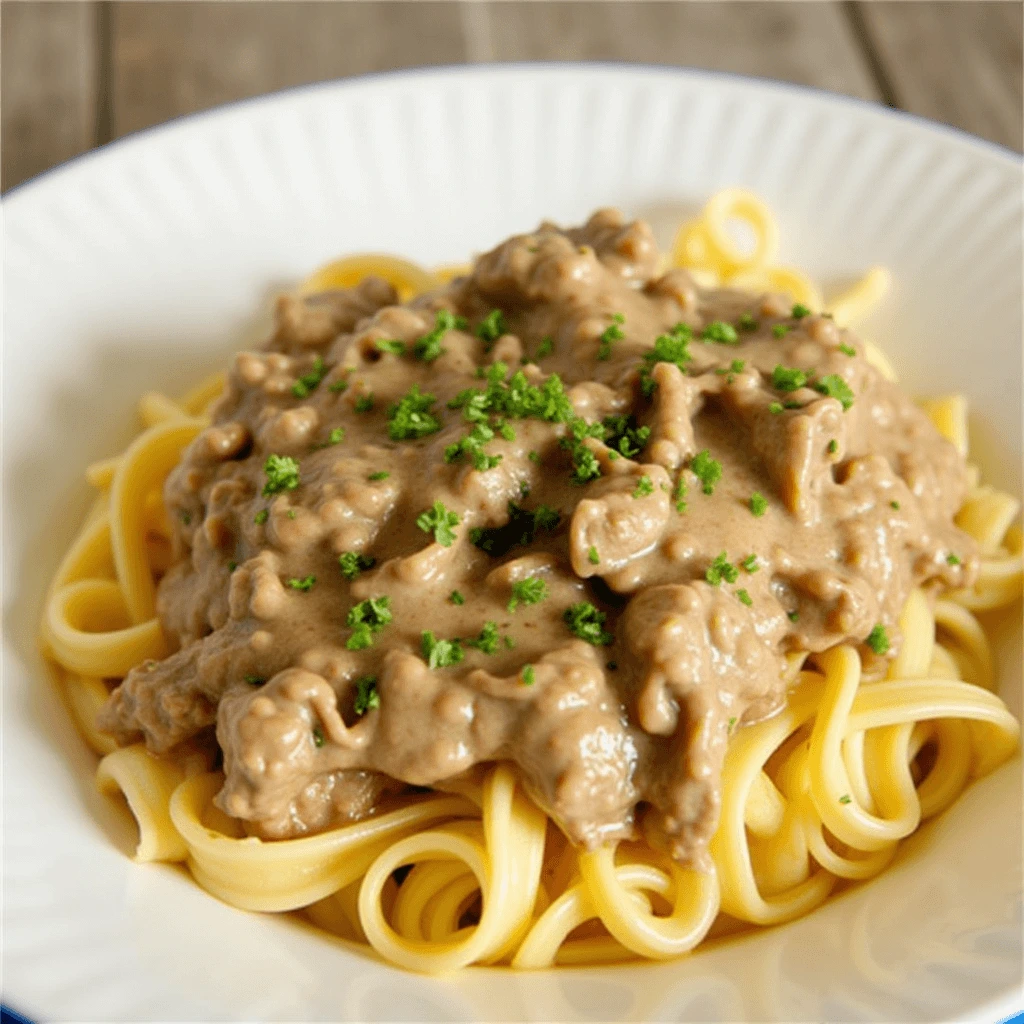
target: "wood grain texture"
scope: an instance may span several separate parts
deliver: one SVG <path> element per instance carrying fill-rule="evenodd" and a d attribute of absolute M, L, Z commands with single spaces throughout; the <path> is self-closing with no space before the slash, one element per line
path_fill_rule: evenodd
<path fill-rule="evenodd" d="M 0 31 L 0 144 L 2 151 L 0 187 L 7 189 L 92 147 L 95 140 L 96 59 L 95 12 L 93 4 L 84 2 L 36 3 L 3 3 Z"/>
<path fill-rule="evenodd" d="M 467 58 L 458 4 L 426 2 L 367 3 L 343 2 L 240 3 L 117 3 L 112 14 L 112 101 L 113 133 L 119 135 L 214 105 L 294 85 L 367 72 L 416 65 L 462 62 Z"/>
<path fill-rule="evenodd" d="M 1019 151 L 1024 141 L 1024 100 L 1022 96 L 1022 38 L 1024 34 L 1024 4 L 977 0 L 973 2 L 871 2 L 856 5 L 870 46 L 874 48 L 891 90 L 894 104 L 909 111 L 950 124 Z"/>
<path fill-rule="evenodd" d="M 874 100 L 880 95 L 841 4 L 829 2 L 625 2 L 568 2 L 557 0 L 541 4 L 525 2 L 470 4 L 467 11 L 472 60 L 589 59 L 621 60 L 698 67 L 779 79 Z"/>

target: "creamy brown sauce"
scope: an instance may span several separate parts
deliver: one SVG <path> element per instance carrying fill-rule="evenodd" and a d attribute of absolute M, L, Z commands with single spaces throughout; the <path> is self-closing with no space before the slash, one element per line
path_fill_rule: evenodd
<path fill-rule="evenodd" d="M 155 752 L 215 731 L 227 778 L 217 803 L 264 837 L 297 836 L 366 815 L 384 793 L 407 785 L 440 787 L 485 761 L 514 760 L 533 794 L 574 841 L 591 845 L 644 830 L 680 858 L 700 864 L 717 822 L 721 763 L 730 729 L 776 711 L 786 697 L 786 654 L 865 640 L 879 624 L 898 650 L 897 615 L 912 586 L 965 586 L 977 572 L 975 545 L 951 522 L 967 488 L 962 460 L 911 401 L 863 360 L 859 342 L 823 316 L 796 317 L 782 297 L 698 289 L 685 271 L 657 272 L 658 255 L 647 225 L 601 210 L 582 228 L 564 232 L 550 224 L 507 241 L 478 260 L 467 278 L 402 306 L 389 285 L 372 278 L 353 291 L 280 301 L 275 332 L 263 350 L 238 354 L 211 425 L 193 442 L 165 486 L 177 560 L 159 586 L 158 614 L 178 653 L 133 670 L 109 700 L 102 723 L 125 743 L 141 735 Z M 614 458 L 598 439 L 582 440 L 602 475 L 575 484 L 565 422 L 509 416 L 481 451 L 502 460 L 487 470 L 443 456 L 472 426 L 448 402 L 464 389 L 488 387 L 476 373 L 501 359 L 535 386 L 558 374 L 577 416 L 591 423 L 626 414 L 651 431 L 639 455 Z M 417 440 L 390 440 L 388 410 L 415 386 L 432 396 L 440 429 Z M 492 654 L 464 644 L 461 663 L 432 670 L 424 659 L 421 634 L 471 640 L 490 620 L 501 638 Z M 392 617 L 364 650 L 350 650 L 346 617 L 355 603 L 387 595 Z M 693 329 L 688 362 L 646 364 L 654 393 L 645 396 L 640 371 L 658 336 L 682 323 Z M 609 644 L 592 644 L 570 632 L 563 613 L 583 601 L 605 613 Z M 416 524 L 436 500 L 459 516 L 454 543 L 444 547 Z M 445 331 L 435 361 L 416 359 L 412 347 L 434 328 L 439 309 L 466 318 L 466 328 Z M 296 459 L 299 486 L 264 496 L 270 454 Z M 530 576 L 546 582 L 545 599 L 508 610 L 513 584 Z M 742 323 L 757 322 L 729 344 L 699 340 L 710 322 Z M 722 467 L 710 495 L 688 466 L 705 449 Z M 558 510 L 559 524 L 521 537 L 532 517 L 509 506 Z M 775 366 L 807 371 L 808 385 L 788 392 L 772 386 Z M 349 582 L 337 561 L 343 552 L 361 552 L 376 563 Z M 849 409 L 813 385 L 837 374 L 854 394 Z M 375 676 L 378 706 L 359 714 L 357 679 Z M 505 332 L 491 343 L 475 332 L 495 308 L 502 310 Z M 493 530 L 491 554 L 471 542 L 473 529 Z M 716 586 L 713 564 L 723 551 L 731 568 Z M 379 350 L 379 340 L 406 342 L 406 355 Z M 755 492 L 768 500 L 763 516 L 750 509 Z M 685 510 L 677 510 L 679 475 L 686 481 Z M 310 372 L 306 396 L 295 396 L 296 381 Z"/>

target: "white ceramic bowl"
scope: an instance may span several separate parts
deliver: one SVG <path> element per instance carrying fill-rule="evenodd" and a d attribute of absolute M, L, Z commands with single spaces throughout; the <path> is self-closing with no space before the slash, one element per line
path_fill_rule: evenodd
<path fill-rule="evenodd" d="M 215 366 L 265 322 L 268 296 L 335 254 L 366 249 L 393 251 L 431 264 L 458 260 L 546 217 L 576 223 L 598 205 L 615 204 L 652 219 L 665 243 L 682 213 L 725 184 L 747 185 L 768 198 L 782 222 L 785 258 L 831 283 L 880 262 L 893 270 L 897 289 L 866 332 L 885 345 L 913 392 L 966 391 L 982 465 L 992 482 L 1019 492 L 1021 443 L 1021 173 L 1016 156 L 957 132 L 850 100 L 773 84 L 678 70 L 635 67 L 529 65 L 404 73 L 293 91 L 183 120 L 107 147 L 18 189 L 5 200 L 3 399 L 5 1000 L 16 1008 L 47 1019 L 490 1020 L 879 1020 L 996 1019 L 1013 1011 L 1021 986 L 1021 771 L 1019 758 L 972 789 L 948 814 L 916 835 L 888 873 L 798 922 L 700 952 L 680 963 L 528 974 L 473 970 L 447 981 L 402 974 L 288 920 L 238 913 L 207 896 L 178 869 L 131 864 L 126 819 L 92 791 L 93 759 L 78 739 L 33 647 L 43 589 L 89 500 L 81 469 L 128 439 L 137 394 L 153 386 L 175 393 Z M 1006 618 L 999 645 L 1004 694 L 1019 714 L 1020 629 Z"/>

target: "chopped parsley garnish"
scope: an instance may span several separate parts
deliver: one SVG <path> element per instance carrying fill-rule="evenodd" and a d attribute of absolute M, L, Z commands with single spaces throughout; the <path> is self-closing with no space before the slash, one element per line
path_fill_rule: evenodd
<path fill-rule="evenodd" d="M 786 335 L 791 329 L 790 325 L 781 324 L 777 324 L 772 327 L 772 332 L 773 336 L 780 339 Z"/>
<path fill-rule="evenodd" d="M 838 802 L 841 804 L 850 804 L 852 801 L 851 795 L 845 794 L 840 796 Z"/>
<path fill-rule="evenodd" d="M 705 580 L 713 586 L 718 586 L 724 581 L 731 584 L 736 582 L 738 578 L 738 570 L 728 561 L 727 553 L 723 551 L 714 559 L 705 572 Z"/>
<path fill-rule="evenodd" d="M 954 553 L 949 553 L 946 558 L 947 564 L 951 566 L 957 566 L 961 564 L 961 560 L 959 556 Z"/>
<path fill-rule="evenodd" d="M 799 303 L 797 303 L 792 307 L 791 316 L 796 319 L 801 319 L 810 315 L 811 311 L 807 306 Z"/>
<path fill-rule="evenodd" d="M 757 572 L 759 568 L 757 555 L 753 553 L 742 560 L 739 564 L 747 573 L 753 573 Z"/>
<path fill-rule="evenodd" d="M 371 482 L 377 482 L 390 478 L 390 472 L 386 471 L 375 471 L 367 476 L 367 480 Z"/>
<path fill-rule="evenodd" d="M 753 603 L 752 599 L 746 589 L 742 588 L 736 591 L 736 595 L 740 602 L 746 606 L 750 607 Z"/>
<path fill-rule="evenodd" d="M 361 650 L 370 647 L 374 641 L 374 634 L 379 632 L 392 621 L 392 613 L 390 609 L 390 599 L 387 595 L 376 598 L 371 598 L 358 603 L 351 608 L 345 622 L 353 631 L 346 643 L 346 648 L 350 650 Z"/>
<path fill-rule="evenodd" d="M 509 521 L 503 526 L 484 528 L 474 528 L 469 535 L 474 545 L 492 556 L 501 556 L 517 545 L 526 546 L 532 543 L 540 529 L 551 531 L 557 527 L 561 519 L 560 513 L 543 504 L 532 512 L 513 502 L 508 502 Z"/>
<path fill-rule="evenodd" d="M 344 441 L 346 434 L 345 429 L 341 427 L 336 427 L 330 431 L 326 445 L 331 446 L 336 445 Z"/>
<path fill-rule="evenodd" d="M 299 466 L 295 459 L 289 456 L 280 456 L 272 453 L 266 460 L 264 467 L 266 482 L 262 491 L 263 496 L 267 496 L 281 492 L 296 489 L 300 483 Z"/>
<path fill-rule="evenodd" d="M 237 561 L 231 560 L 228 564 L 228 568 L 229 572 L 233 572 L 237 569 L 238 565 Z"/>
<path fill-rule="evenodd" d="M 782 404 L 778 402 L 771 402 L 768 407 L 770 413 L 775 415 L 780 414 L 785 410 Z"/>
<path fill-rule="evenodd" d="M 602 628 L 608 616 L 589 602 L 580 602 L 572 605 L 564 612 L 563 617 L 570 631 L 579 638 L 595 646 L 608 646 L 614 642 L 614 636 Z"/>
<path fill-rule="evenodd" d="M 433 533 L 436 542 L 445 547 L 450 547 L 456 538 L 453 527 L 458 526 L 461 520 L 458 514 L 450 510 L 439 500 L 435 500 L 433 506 L 420 514 L 416 521 L 416 525 L 426 533 Z"/>
<path fill-rule="evenodd" d="M 377 680 L 375 676 L 368 675 L 356 679 L 356 694 L 354 702 L 354 710 L 357 715 L 362 716 L 370 710 L 380 706 L 380 697 L 377 688 Z"/>
<path fill-rule="evenodd" d="M 900 510 L 901 506 L 899 501 L 894 500 L 890 502 L 890 507 L 896 510 Z"/>
<path fill-rule="evenodd" d="M 733 716 L 728 719 L 728 732 L 731 734 L 738 720 L 737 716 Z"/>
<path fill-rule="evenodd" d="M 539 453 L 535 450 L 531 450 L 528 454 L 528 459 L 535 463 L 541 463 L 541 457 Z"/>
<path fill-rule="evenodd" d="M 642 393 L 648 397 L 653 394 L 656 384 L 651 374 L 655 364 L 659 362 L 669 362 L 677 366 L 681 371 L 685 371 L 686 364 L 693 360 L 689 350 L 689 345 L 692 340 L 692 330 L 686 323 L 679 323 L 674 326 L 671 331 L 656 338 L 653 350 L 644 355 L 640 371 L 640 381 Z"/>
<path fill-rule="evenodd" d="M 765 514 L 769 506 L 767 499 L 759 492 L 754 492 L 751 496 L 749 503 L 751 513 L 756 517 L 760 517 Z"/>
<path fill-rule="evenodd" d="M 191 513 L 186 510 L 181 510 L 179 514 L 180 518 L 182 522 L 185 526 L 189 526 L 191 522 Z"/>
<path fill-rule="evenodd" d="M 460 663 L 464 657 L 464 651 L 459 639 L 450 640 L 437 638 L 433 632 L 428 630 L 421 633 L 421 648 L 423 657 L 431 669 L 446 668 Z"/>
<path fill-rule="evenodd" d="M 748 312 L 741 314 L 737 322 L 739 329 L 746 331 L 753 331 L 757 329 L 758 325 L 758 321 Z"/>
<path fill-rule="evenodd" d="M 477 336 L 490 346 L 508 331 L 502 309 L 493 309 L 478 326 L 476 330 Z"/>
<path fill-rule="evenodd" d="M 516 434 L 514 428 L 509 424 L 503 422 L 498 429 L 502 437 L 507 441 L 511 442 L 516 440 Z"/>
<path fill-rule="evenodd" d="M 687 509 L 686 497 L 688 488 L 684 474 L 680 473 L 674 490 L 672 495 L 677 513 L 684 514 Z"/>
<path fill-rule="evenodd" d="M 706 326 L 700 336 L 702 341 L 725 344 L 738 344 L 737 330 L 732 325 L 723 321 L 713 321 Z"/>
<path fill-rule="evenodd" d="M 709 496 L 713 494 L 715 485 L 719 482 L 722 476 L 722 464 L 717 460 L 711 457 L 709 450 L 704 449 L 691 459 L 689 468 L 698 478 L 702 485 L 702 490 L 704 494 Z"/>
<path fill-rule="evenodd" d="M 507 606 L 508 612 L 514 612 L 519 605 L 533 605 L 545 599 L 548 595 L 548 588 L 546 582 L 538 577 L 528 577 L 512 584 L 511 597 Z"/>
<path fill-rule="evenodd" d="M 465 604 L 465 597 L 457 590 L 453 590 L 449 596 L 449 600 L 453 605 L 461 606 Z"/>
<path fill-rule="evenodd" d="M 488 620 L 484 624 L 478 636 L 465 641 L 466 645 L 479 650 L 486 655 L 493 655 L 497 652 L 499 645 L 499 634 L 497 625 L 495 621 Z M 506 645 L 510 646 L 508 637 L 505 637 Z"/>
<path fill-rule="evenodd" d="M 348 389 L 349 382 L 346 376 L 334 382 L 329 386 L 328 390 L 333 393 L 342 393 Z"/>
<path fill-rule="evenodd" d="M 338 559 L 343 576 L 350 581 L 356 579 L 361 572 L 371 569 L 377 563 L 374 558 L 355 551 L 349 551 L 341 554 Z"/>
<path fill-rule="evenodd" d="M 625 322 L 625 316 L 619 312 L 611 315 L 612 322 L 602 333 L 599 338 L 599 346 L 596 359 L 603 361 L 609 360 L 611 353 L 612 342 L 621 341 L 625 336 L 620 325 Z"/>
<path fill-rule="evenodd" d="M 588 560 L 590 564 L 595 565 L 600 564 L 600 557 L 596 546 L 590 545 L 588 552 Z"/>
<path fill-rule="evenodd" d="M 438 431 L 441 426 L 441 421 L 429 411 L 437 399 L 431 394 L 421 393 L 418 384 L 413 384 L 408 393 L 388 408 L 388 435 L 393 440 L 403 440 L 418 439 Z"/>
<path fill-rule="evenodd" d="M 779 364 L 774 367 L 771 379 L 771 386 L 776 390 L 786 392 L 792 392 L 805 386 L 809 379 L 809 375 L 806 371 L 796 368 L 788 368 Z"/>
<path fill-rule="evenodd" d="M 287 512 L 287 517 L 291 520 L 296 519 L 298 514 L 296 509 L 289 509 Z"/>
<path fill-rule="evenodd" d="M 856 351 L 853 347 L 848 345 L 842 342 L 838 347 L 840 352 L 847 356 L 852 357 L 856 355 Z"/>
<path fill-rule="evenodd" d="M 254 519 L 254 523 L 257 525 L 264 525 L 268 521 L 269 515 L 269 511 L 266 509 L 262 509 L 255 514 Z"/>
<path fill-rule="evenodd" d="M 828 444 L 827 449 L 829 454 L 836 454 L 838 450 L 838 441 L 835 439 L 831 439 Z"/>
<path fill-rule="evenodd" d="M 318 725 L 312 729 L 312 736 L 315 747 L 320 748 L 324 746 L 325 740 L 321 727 Z"/>
<path fill-rule="evenodd" d="M 444 451 L 444 459 L 446 463 L 452 463 L 461 459 L 464 455 L 468 455 L 476 471 L 486 471 L 495 467 L 502 461 L 502 455 L 489 455 L 483 449 L 483 445 L 494 439 L 494 430 L 484 422 L 477 422 L 462 439 L 447 446 Z"/>
<path fill-rule="evenodd" d="M 570 451 L 573 469 L 572 482 L 578 485 L 582 485 L 601 476 L 600 462 L 595 455 L 583 442 L 588 437 L 603 439 L 605 435 L 605 429 L 601 424 L 588 422 L 581 417 L 575 417 L 570 422 L 570 432 L 559 441 L 560 446 Z"/>
<path fill-rule="evenodd" d="M 523 685 L 533 685 L 535 682 L 535 667 L 531 664 L 526 664 L 521 671 L 521 677 Z"/>
<path fill-rule="evenodd" d="M 714 372 L 719 375 L 728 375 L 729 379 L 728 383 L 732 383 L 733 375 L 742 372 L 746 365 L 745 360 L 734 359 L 728 368 L 720 367 Z"/>
<path fill-rule="evenodd" d="M 831 374 L 819 379 L 814 385 L 815 390 L 829 397 L 835 398 L 841 402 L 844 411 L 848 410 L 854 402 L 854 394 L 845 380 L 837 374 Z"/>
<path fill-rule="evenodd" d="M 868 647 L 877 655 L 884 655 L 890 650 L 890 640 L 884 625 L 878 624 L 873 627 L 865 642 Z"/>
<path fill-rule="evenodd" d="M 261 686 L 266 682 L 266 678 L 256 675 L 244 675 L 244 681 L 251 686 Z"/>
<path fill-rule="evenodd" d="M 653 493 L 654 489 L 653 482 L 649 476 L 643 475 L 638 480 L 635 488 L 631 495 L 635 499 L 647 496 Z"/>
<path fill-rule="evenodd" d="M 405 354 L 406 348 L 406 343 L 400 340 L 388 339 L 379 339 L 374 343 L 377 350 L 383 353 L 387 353 L 401 356 Z"/>
<path fill-rule="evenodd" d="M 354 408 L 357 413 L 367 413 L 373 411 L 374 407 L 374 395 L 371 393 L 358 397 L 355 402 Z"/>
<path fill-rule="evenodd" d="M 538 345 L 534 358 L 538 360 L 546 357 L 554 352 L 554 339 L 550 336 L 545 336 Z"/>
<path fill-rule="evenodd" d="M 292 578 L 287 581 L 287 587 L 304 592 L 311 590 L 316 582 L 316 578 L 313 574 L 303 578 Z"/>
<path fill-rule="evenodd" d="M 791 622 L 795 623 L 799 621 L 799 612 L 795 610 L 787 612 L 787 616 Z"/>
<path fill-rule="evenodd" d="M 465 329 L 467 324 L 464 318 L 458 317 L 449 310 L 441 309 L 436 312 L 434 328 L 426 334 L 416 340 L 413 346 L 413 353 L 418 359 L 428 362 L 434 361 L 445 351 L 441 346 L 441 341 L 449 329 Z"/>
<path fill-rule="evenodd" d="M 518 371 L 506 382 L 507 364 L 497 361 L 486 371 L 487 389 L 464 389 L 448 402 L 449 409 L 463 409 L 463 418 L 469 422 L 484 422 L 492 415 L 514 418 L 534 418 L 552 422 L 568 423 L 574 416 L 572 405 L 567 396 L 561 378 L 556 374 L 549 375 L 540 386 L 532 385 L 522 370 Z"/>
<path fill-rule="evenodd" d="M 291 389 L 293 396 L 300 399 L 308 397 L 311 391 L 316 389 L 327 374 L 328 371 L 321 356 L 316 355 L 312 369 L 299 377 Z"/>
<path fill-rule="evenodd" d="M 604 418 L 602 422 L 604 429 L 604 443 L 612 450 L 628 458 L 633 458 L 641 452 L 648 442 L 651 434 L 651 428 L 647 426 L 637 427 L 632 417 L 624 415 L 613 415 Z"/>

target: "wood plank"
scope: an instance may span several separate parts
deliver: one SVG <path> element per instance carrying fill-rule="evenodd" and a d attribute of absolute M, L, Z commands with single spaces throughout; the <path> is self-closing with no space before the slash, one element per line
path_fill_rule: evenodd
<path fill-rule="evenodd" d="M 94 4 L 73 1 L 4 3 L 0 25 L 0 186 L 5 190 L 92 147 L 94 143 L 96 108 L 97 55 Z"/>
<path fill-rule="evenodd" d="M 875 49 L 895 104 L 911 112 L 948 123 L 1019 151 L 1024 143 L 1024 100 L 1022 96 L 1022 39 L 1024 35 L 1024 6 L 1019 2 L 880 2 L 875 1 L 856 5 L 870 45 Z"/>
<path fill-rule="evenodd" d="M 298 84 L 405 66 L 463 62 L 467 55 L 458 4 L 413 1 L 382 4 L 354 2 L 179 3 L 175 2 L 117 3 L 112 10 L 112 111 L 115 136 L 210 106 Z"/>
<path fill-rule="evenodd" d="M 833 2 L 738 2 L 632 3 L 559 0 L 542 3 L 520 2 L 466 5 L 473 60 L 580 59 L 627 60 L 713 69 L 795 82 L 870 99 L 879 98 L 878 89 L 841 5 Z"/>

